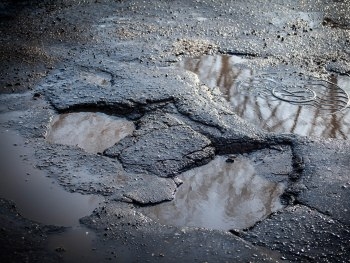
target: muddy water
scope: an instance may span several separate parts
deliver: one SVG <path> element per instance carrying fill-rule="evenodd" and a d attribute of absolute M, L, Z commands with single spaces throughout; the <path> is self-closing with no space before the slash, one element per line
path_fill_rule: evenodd
<path fill-rule="evenodd" d="M 103 202 L 103 198 L 98 196 L 67 192 L 54 181 L 46 176 L 46 173 L 34 167 L 31 161 L 35 150 L 27 144 L 24 138 L 13 131 L 0 128 L 0 197 L 14 201 L 16 205 L 18 212 L 24 217 L 43 224 L 60 226 L 73 227 L 62 233 L 49 236 L 49 249 L 62 254 L 62 262 L 76 262 L 79 260 L 86 262 L 98 262 L 96 253 L 92 250 L 92 243 L 94 235 L 91 231 L 79 225 L 80 218 L 88 215 Z M 63 248 L 64 252 L 57 252 L 57 248 Z"/>
<path fill-rule="evenodd" d="M 90 153 L 99 153 L 112 146 L 123 138 L 132 133 L 134 129 L 134 124 L 131 122 L 124 119 L 106 115 L 107 114 L 92 112 L 81 112 L 79 113 L 69 113 L 56 116 L 52 121 L 46 135 L 47 140 L 52 143 L 76 146 L 81 148 Z"/>
<path fill-rule="evenodd" d="M 184 173 L 179 177 L 185 182 L 178 189 L 173 201 L 160 204 L 149 208 L 145 208 L 145 213 L 152 218 L 160 221 L 161 223 L 179 226 L 185 226 L 202 227 L 225 230 L 234 229 L 243 229 L 252 226 L 258 221 L 263 219 L 273 212 L 282 208 L 279 197 L 283 193 L 284 184 L 271 182 L 256 174 L 255 170 L 250 160 L 243 157 L 236 158 L 234 163 L 226 162 L 226 158 L 222 156 L 218 156 L 213 161 L 206 165 L 189 171 Z"/>
<path fill-rule="evenodd" d="M 48 245 L 50 250 L 55 251 L 60 254 L 62 258 L 62 262 L 78 262 L 80 261 L 86 263 L 91 262 L 102 262 L 103 257 L 96 252 L 94 247 L 93 242 L 96 236 L 92 231 L 86 228 L 82 227 L 75 227 L 60 234 L 56 234 L 49 239 Z"/>
<path fill-rule="evenodd" d="M 350 113 L 348 95 L 350 91 L 350 77 L 342 76 L 335 76 L 326 81 L 314 80 L 310 81 L 302 80 L 296 77 L 279 79 L 274 73 L 257 76 L 249 69 L 244 66 L 245 60 L 235 56 L 205 56 L 198 58 L 185 58 L 178 66 L 198 74 L 200 81 L 211 88 L 218 87 L 238 115 L 251 123 L 268 131 L 273 132 L 293 133 L 305 136 L 311 136 L 327 138 L 350 139 Z"/>
<path fill-rule="evenodd" d="M 30 160 L 34 153 L 34 149 L 27 145 L 22 137 L 14 132 L 8 131 L 1 128 L 0 133 L 1 138 L 0 143 L 0 196 L 7 199 L 13 200 L 16 204 L 18 210 L 22 216 L 41 223 L 62 226 L 71 226 L 79 224 L 79 218 L 90 214 L 98 205 L 103 200 L 97 196 L 87 195 L 82 195 L 78 193 L 70 193 L 65 191 L 51 179 L 47 177 L 46 173 L 34 167 Z"/>

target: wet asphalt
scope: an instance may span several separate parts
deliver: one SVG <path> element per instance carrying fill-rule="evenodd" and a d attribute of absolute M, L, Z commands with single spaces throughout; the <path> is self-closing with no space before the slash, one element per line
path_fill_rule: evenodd
<path fill-rule="evenodd" d="M 65 225 L 49 220 L 47 214 L 39 218 L 29 214 L 10 194 L 1 193 L 0 238 L 2 262 L 75 262 L 80 259 L 86 262 L 348 262 L 350 258 L 350 217 L 348 200 L 350 196 L 349 110 L 343 90 L 350 89 L 350 1 L 208 1 L 72 1 L 7 1 L 0 3 L 0 64 L 0 128 L 2 141 L 14 135 L 18 141 L 1 148 L 1 156 L 14 151 L 20 166 L 30 165 L 33 169 L 19 180 L 31 180 L 29 176 L 48 179 L 63 192 L 62 202 L 76 201 L 78 207 L 85 203 L 72 197 L 72 193 L 82 198 L 95 195 L 101 202 L 91 202 L 78 224 Z M 251 180 L 235 181 L 235 187 L 227 188 L 233 181 L 217 179 L 208 182 L 211 187 L 218 182 L 222 183 L 218 200 L 224 208 L 229 199 L 223 192 L 244 189 L 246 196 L 253 196 L 267 179 L 270 185 L 283 185 L 283 191 L 278 194 L 279 205 L 245 227 L 216 227 L 209 221 L 218 219 L 213 213 L 195 214 L 196 220 L 208 222 L 196 225 L 167 223 L 150 216 L 150 211 L 173 200 L 179 187 L 195 192 L 205 191 L 202 185 L 186 181 L 186 175 L 205 167 L 218 171 L 231 164 L 233 170 L 220 176 L 233 176 L 249 170 Z M 233 57 L 240 62 L 233 65 L 233 82 L 241 73 L 248 72 L 260 83 L 272 78 L 274 83 L 305 83 L 305 77 L 317 78 L 319 82 L 331 80 L 339 95 L 331 102 L 300 106 L 300 122 L 290 118 L 301 127 L 310 127 L 309 115 L 313 115 L 312 132 L 306 133 L 290 128 L 286 115 L 292 111 L 281 105 L 273 109 L 272 96 L 251 93 L 230 97 L 231 83 L 222 87 L 217 75 L 210 79 L 201 78 L 201 68 L 182 65 L 190 59 L 209 60 L 217 56 Z M 95 152 L 87 151 L 79 144 L 82 136 L 93 142 L 98 136 L 104 141 L 112 141 L 110 133 L 93 134 L 94 126 L 102 124 L 91 119 L 68 135 L 70 143 L 53 141 L 48 138 L 56 120 L 68 114 L 95 114 L 131 123 L 136 128 L 114 145 L 105 144 Z M 249 111 L 257 105 L 255 100 L 262 100 L 264 112 L 283 112 L 270 119 L 265 114 L 253 118 Z M 246 208 L 233 195 L 234 202 L 228 204 L 228 211 L 254 210 L 254 202 L 248 203 Z M 342 112 L 325 117 L 318 112 L 328 104 Z M 3 177 L 10 182 L 17 172 L 2 169 Z M 226 161 L 215 168 L 215 157 Z M 206 70 L 215 70 L 213 61 Z M 12 190 L 12 195 L 28 193 Z M 245 187 L 239 189 L 239 182 L 244 182 Z M 244 160 L 250 164 L 238 166 Z"/>

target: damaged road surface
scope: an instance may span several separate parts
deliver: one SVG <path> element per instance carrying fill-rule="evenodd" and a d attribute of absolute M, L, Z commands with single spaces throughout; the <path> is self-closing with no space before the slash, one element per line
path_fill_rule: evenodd
<path fill-rule="evenodd" d="M 0 3 L 1 59 L 0 74 L 0 118 L 1 154 L 0 193 L 0 262 L 114 262 L 350 262 L 350 140 L 350 3 L 346 1 L 215 1 L 207 0 L 144 1 L 6 0 Z"/>

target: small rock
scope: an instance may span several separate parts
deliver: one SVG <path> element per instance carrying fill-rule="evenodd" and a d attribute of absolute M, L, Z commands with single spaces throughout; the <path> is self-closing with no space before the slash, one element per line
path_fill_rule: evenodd
<path fill-rule="evenodd" d="M 183 184 L 183 181 L 177 177 L 174 177 L 173 179 L 177 187 L 178 187 Z"/>

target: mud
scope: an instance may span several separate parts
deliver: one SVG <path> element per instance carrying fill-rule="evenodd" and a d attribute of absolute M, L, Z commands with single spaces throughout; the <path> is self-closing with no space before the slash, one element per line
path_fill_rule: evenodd
<path fill-rule="evenodd" d="M 348 201 L 349 197 L 348 109 L 343 91 L 349 91 L 349 5 L 347 1 L 229 1 L 153 1 L 146 4 L 140 0 L 126 1 L 89 0 L 85 1 L 62 0 L 58 1 L 3 1 L 0 5 L 1 57 L 4 62 L 0 67 L 0 125 L 2 130 L 14 131 L 24 139 L 25 149 L 34 149 L 28 157 L 15 158 L 18 167 L 37 171 L 62 192 L 56 197 L 74 210 L 63 196 L 71 196 L 104 198 L 105 202 L 70 229 L 43 225 L 23 218 L 9 202 L 1 200 L 0 254 L 3 262 L 19 261 L 72 262 L 83 260 L 134 262 L 284 262 L 347 262 L 350 257 L 345 245 L 349 243 Z M 181 187 L 180 174 L 190 173 L 210 163 L 216 156 L 227 154 L 233 167 L 244 159 L 251 163 L 244 170 L 257 172 L 250 180 L 285 186 L 279 199 L 283 206 L 251 221 L 249 229 L 217 230 L 194 226 L 173 226 L 148 217 L 144 210 L 170 203 L 186 186 L 185 178 Z M 73 145 L 47 142 L 45 136 L 55 115 L 95 113 L 108 119 L 121 118 L 133 123 L 135 130 L 127 136 L 91 153 Z M 196 57 L 218 69 L 225 61 L 227 77 L 220 77 L 213 71 L 212 79 L 201 80 L 202 71 L 185 70 L 178 65 Z M 317 102 L 319 95 L 307 78 L 317 79 L 337 101 Z M 219 85 L 231 83 L 236 73 L 235 81 L 248 89 L 246 93 L 233 96 Z M 80 251 L 72 242 L 85 244 Z M 244 77 L 252 80 L 252 85 L 242 82 Z M 282 83 L 287 89 L 278 89 L 277 83 Z M 297 88 L 290 89 L 291 83 L 297 83 Z M 325 109 L 332 114 L 318 113 Z M 52 246 L 45 246 L 50 238 Z M 270 98 L 263 97 L 267 90 Z M 234 99 L 241 104 L 231 104 Z M 17 191 L 16 198 L 22 193 Z"/>

